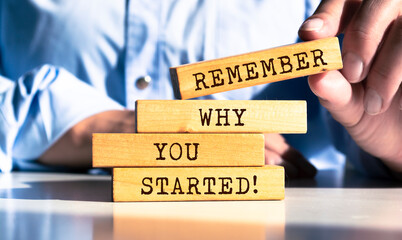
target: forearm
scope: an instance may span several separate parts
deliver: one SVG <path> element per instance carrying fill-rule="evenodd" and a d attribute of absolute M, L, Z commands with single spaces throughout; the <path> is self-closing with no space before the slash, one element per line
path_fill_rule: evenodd
<path fill-rule="evenodd" d="M 115 110 L 113 111 L 108 111 L 97 114 L 83 120 L 74 126 L 67 132 L 39 158 L 39 162 L 46 165 L 59 166 L 65 166 L 77 168 L 88 168 L 92 166 L 92 133 L 129 133 L 135 131 L 135 112 L 127 110 Z"/>
<path fill-rule="evenodd" d="M 65 166 L 89 167 L 91 157 L 91 132 L 121 132 L 134 131 L 134 115 L 128 111 L 123 111 L 123 107 L 100 91 L 76 78 L 65 70 L 48 65 L 44 65 L 27 73 L 14 81 L 0 76 L 0 96 L 3 100 L 0 104 L 0 157 L 0 167 L 2 171 L 11 171 L 13 165 L 24 170 L 40 168 L 42 164 Z M 121 114 L 111 114 L 117 111 Z"/>

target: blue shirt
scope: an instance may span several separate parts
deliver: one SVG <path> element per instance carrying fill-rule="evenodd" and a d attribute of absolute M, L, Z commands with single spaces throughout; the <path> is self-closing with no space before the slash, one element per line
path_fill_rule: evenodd
<path fill-rule="evenodd" d="M 185 0 L 181 1 L 167 0 L 154 1 L 140 0 L 85 0 L 54 1 L 32 0 L 0 0 L 0 170 L 9 171 L 14 167 L 30 170 L 46 168 L 35 162 L 37 158 L 70 128 L 78 122 L 94 114 L 113 109 L 134 109 L 136 99 L 173 99 L 173 92 L 169 75 L 169 67 L 279 46 L 296 42 L 298 29 L 303 21 L 316 7 L 319 1 L 283 0 L 252 1 L 216 0 Z M 281 83 L 263 85 L 206 96 L 207 99 L 308 99 L 309 134 L 286 136 L 289 142 L 304 153 L 317 167 L 339 166 L 343 161 L 343 156 L 336 151 L 331 141 L 324 120 L 326 114 L 309 89 L 305 80 L 298 79 Z M 136 80 L 144 76 L 150 76 L 153 80 L 146 89 L 136 88 Z M 352 152 L 359 151 L 357 145 Z M 346 142 L 338 141 L 342 146 Z"/>

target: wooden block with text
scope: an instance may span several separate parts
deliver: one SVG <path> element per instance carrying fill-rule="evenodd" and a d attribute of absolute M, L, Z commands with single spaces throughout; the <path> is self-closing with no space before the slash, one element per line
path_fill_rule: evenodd
<path fill-rule="evenodd" d="M 278 81 L 315 74 L 331 70 L 341 69 L 343 67 L 339 43 L 337 37 L 329 38 L 295 44 L 234 56 L 188 64 L 171 68 L 170 73 L 176 99 L 188 99 L 231 90 Z"/>
<path fill-rule="evenodd" d="M 136 103 L 136 131 L 140 133 L 178 133 L 176 132 L 231 133 L 304 133 L 307 131 L 307 107 L 305 101 L 282 101 L 250 100 L 143 100 L 138 100 Z"/>
<path fill-rule="evenodd" d="M 153 134 L 95 133 L 93 136 L 93 167 L 169 167 L 192 166 L 260 166 L 264 165 L 264 134 Z"/>
<path fill-rule="evenodd" d="M 284 199 L 284 169 L 280 166 L 265 166 L 261 167 L 200 167 L 194 168 L 190 167 L 162 168 L 113 168 L 113 200 L 117 202 L 130 201 L 189 201 L 224 200 L 279 200 Z"/>

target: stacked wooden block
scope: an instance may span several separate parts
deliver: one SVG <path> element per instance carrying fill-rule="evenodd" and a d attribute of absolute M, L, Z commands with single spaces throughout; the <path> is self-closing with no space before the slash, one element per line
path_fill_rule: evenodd
<path fill-rule="evenodd" d="M 264 166 L 265 141 L 263 133 L 305 133 L 307 129 L 306 101 L 281 101 L 197 100 L 139 100 L 136 104 L 136 134 L 93 134 L 93 167 L 113 167 L 113 201 L 177 201 L 210 200 L 272 200 L 284 198 L 284 168 L 277 166 Z M 326 41 L 310 42 L 228 58 L 172 68 L 171 73 L 176 96 L 185 99 L 227 90 L 291 78 L 301 74 L 307 75 L 342 67 L 338 42 L 334 38 Z M 325 54 L 331 50 L 335 54 Z M 264 82 L 259 78 L 266 78 Z M 227 75 L 222 74 L 227 70 Z"/>

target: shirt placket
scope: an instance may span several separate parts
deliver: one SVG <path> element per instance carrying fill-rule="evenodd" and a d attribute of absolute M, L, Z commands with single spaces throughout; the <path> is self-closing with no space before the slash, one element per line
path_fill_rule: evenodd
<path fill-rule="evenodd" d="M 159 27 L 159 17 L 161 9 L 161 5 L 160 1 L 132 0 L 128 2 L 128 16 L 127 21 L 126 44 L 125 74 L 126 94 L 126 105 L 128 109 L 135 109 L 135 101 L 139 99 L 150 99 L 155 98 L 155 92 L 158 92 L 159 85 L 158 70 L 158 51 L 157 47 Z"/>

